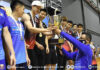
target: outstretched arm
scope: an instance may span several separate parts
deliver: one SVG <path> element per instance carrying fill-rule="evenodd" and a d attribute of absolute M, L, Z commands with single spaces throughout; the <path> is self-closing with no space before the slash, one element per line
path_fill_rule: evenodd
<path fill-rule="evenodd" d="M 30 20 L 30 16 L 28 14 L 24 14 L 22 17 L 22 19 L 24 22 L 24 24 L 30 32 L 35 33 L 45 32 L 49 32 L 50 30 L 42 28 L 36 28 L 32 27 L 31 21 Z"/>
<path fill-rule="evenodd" d="M 59 33 L 65 38 L 71 42 L 71 44 L 72 42 L 74 46 L 75 45 L 80 51 L 86 55 L 90 53 L 90 47 L 89 47 L 86 45 L 82 43 L 67 33 L 63 32 Z"/>
<path fill-rule="evenodd" d="M 62 30 L 57 29 L 54 31 L 58 34 L 62 34 L 60 35 L 62 36 L 72 43 L 73 45 L 77 47 L 79 51 L 81 51 L 84 55 L 91 54 L 91 50 L 90 47 L 89 47 L 86 45 L 82 43 L 67 33 L 63 32 L 60 31 Z"/>

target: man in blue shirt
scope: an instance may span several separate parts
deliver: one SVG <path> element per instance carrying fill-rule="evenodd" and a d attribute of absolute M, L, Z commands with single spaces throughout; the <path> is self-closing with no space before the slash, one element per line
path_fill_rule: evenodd
<path fill-rule="evenodd" d="M 19 70 L 27 70 L 27 65 L 31 64 L 30 63 L 30 59 L 29 61 L 28 55 L 26 49 L 24 37 L 24 27 L 22 23 L 18 20 L 19 17 L 23 17 L 22 16 L 24 13 L 24 4 L 21 2 L 17 0 L 13 0 L 15 1 L 12 1 L 10 7 L 11 5 L 12 12 L 12 16 L 10 16 L 8 17 L 9 23 L 10 21 L 8 28 L 9 26 L 9 30 L 11 34 L 13 44 L 14 52 L 15 50 L 16 64 L 16 69 Z M 24 68 L 19 68 L 22 67 Z"/>
<path fill-rule="evenodd" d="M 16 60 L 15 60 L 15 54 L 14 54 L 13 45 L 12 45 L 12 40 L 11 40 L 11 37 L 9 31 L 8 31 L 8 24 L 9 24 L 9 22 L 5 11 L 5 12 L 4 7 L 0 6 L 0 70 L 6 70 L 5 53 L 3 48 L 3 44 L 2 44 L 3 42 L 2 42 L 2 35 L 3 35 L 4 40 L 8 48 L 9 48 L 11 55 L 10 57 L 10 64 L 12 66 L 16 64 Z M 3 33 L 3 34 L 2 34 Z"/>
<path fill-rule="evenodd" d="M 77 48 L 78 48 L 78 51 L 71 53 L 65 50 L 64 48 L 60 47 L 60 48 L 66 57 L 69 57 L 71 59 L 75 59 L 75 63 L 74 70 L 90 70 L 91 69 L 90 66 L 92 63 L 92 54 L 93 56 L 92 52 L 92 48 L 91 50 L 89 43 L 90 45 L 91 39 L 91 35 L 87 33 L 83 33 L 80 39 L 80 41 L 76 39 L 67 33 L 64 32 L 58 29 L 55 29 L 55 31 L 58 35 L 59 34 L 69 41 Z M 82 43 L 83 42 L 85 43 Z"/>

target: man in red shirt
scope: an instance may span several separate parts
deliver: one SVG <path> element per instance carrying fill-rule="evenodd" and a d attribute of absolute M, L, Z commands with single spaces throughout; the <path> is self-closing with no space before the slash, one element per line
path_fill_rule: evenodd
<path fill-rule="evenodd" d="M 37 28 L 39 23 L 40 23 L 40 22 L 36 16 L 36 14 L 38 14 L 39 13 L 42 6 L 43 6 L 41 2 L 39 1 L 33 1 L 32 4 L 32 9 L 30 13 L 26 14 L 24 14 L 22 20 L 23 18 L 24 24 L 25 28 L 26 26 L 25 32 L 25 36 L 26 44 L 28 47 L 27 46 L 28 50 L 28 54 L 31 61 L 31 65 L 33 66 L 37 66 L 37 63 L 36 54 L 34 50 L 34 49 L 35 43 L 39 49 L 44 49 L 42 45 L 41 45 L 37 42 L 36 41 L 36 33 L 40 33 L 43 32 L 41 33 L 46 32 L 50 32 L 50 30 L 43 28 Z M 38 68 L 36 67 L 34 68 L 32 68 L 32 70 L 36 70 Z"/>

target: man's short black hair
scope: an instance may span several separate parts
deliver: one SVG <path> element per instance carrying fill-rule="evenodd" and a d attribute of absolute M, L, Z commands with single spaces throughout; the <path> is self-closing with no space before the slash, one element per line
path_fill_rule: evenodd
<path fill-rule="evenodd" d="M 79 27 L 81 26 L 82 27 L 84 26 L 81 24 L 76 25 Z"/>
<path fill-rule="evenodd" d="M 11 4 L 10 5 L 12 11 L 14 11 L 15 7 L 18 5 L 24 5 L 24 3 L 18 0 L 12 0 Z"/>
<path fill-rule="evenodd" d="M 67 22 L 73 25 L 73 21 L 69 20 Z"/>
<path fill-rule="evenodd" d="M 89 33 L 85 32 L 81 33 L 86 35 L 86 39 L 89 40 L 90 43 L 92 39 L 92 35 Z"/>
<path fill-rule="evenodd" d="M 0 9 L 2 6 L 3 8 L 5 7 L 0 5 Z"/>
<path fill-rule="evenodd" d="M 39 10 L 41 11 L 39 12 L 43 11 L 47 13 L 47 12 L 46 8 L 44 8 Z"/>
<path fill-rule="evenodd" d="M 74 23 L 73 26 L 76 25 L 76 26 L 78 25 Z"/>

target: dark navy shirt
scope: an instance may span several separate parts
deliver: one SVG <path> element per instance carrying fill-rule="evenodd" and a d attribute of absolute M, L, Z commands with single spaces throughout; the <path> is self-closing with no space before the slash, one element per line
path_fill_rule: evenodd
<path fill-rule="evenodd" d="M 75 59 L 75 65 L 74 70 L 87 70 L 91 70 L 91 67 L 90 66 L 92 63 L 92 54 L 93 56 L 92 49 L 91 50 L 90 45 L 86 45 L 82 43 L 70 35 L 64 32 L 61 32 L 61 36 L 62 36 L 72 43 L 74 46 L 78 48 L 78 51 L 71 53 L 70 53 L 63 48 L 62 51 L 66 57 L 69 57 L 71 59 Z M 90 68 L 90 69 L 89 69 L 89 68 Z"/>

